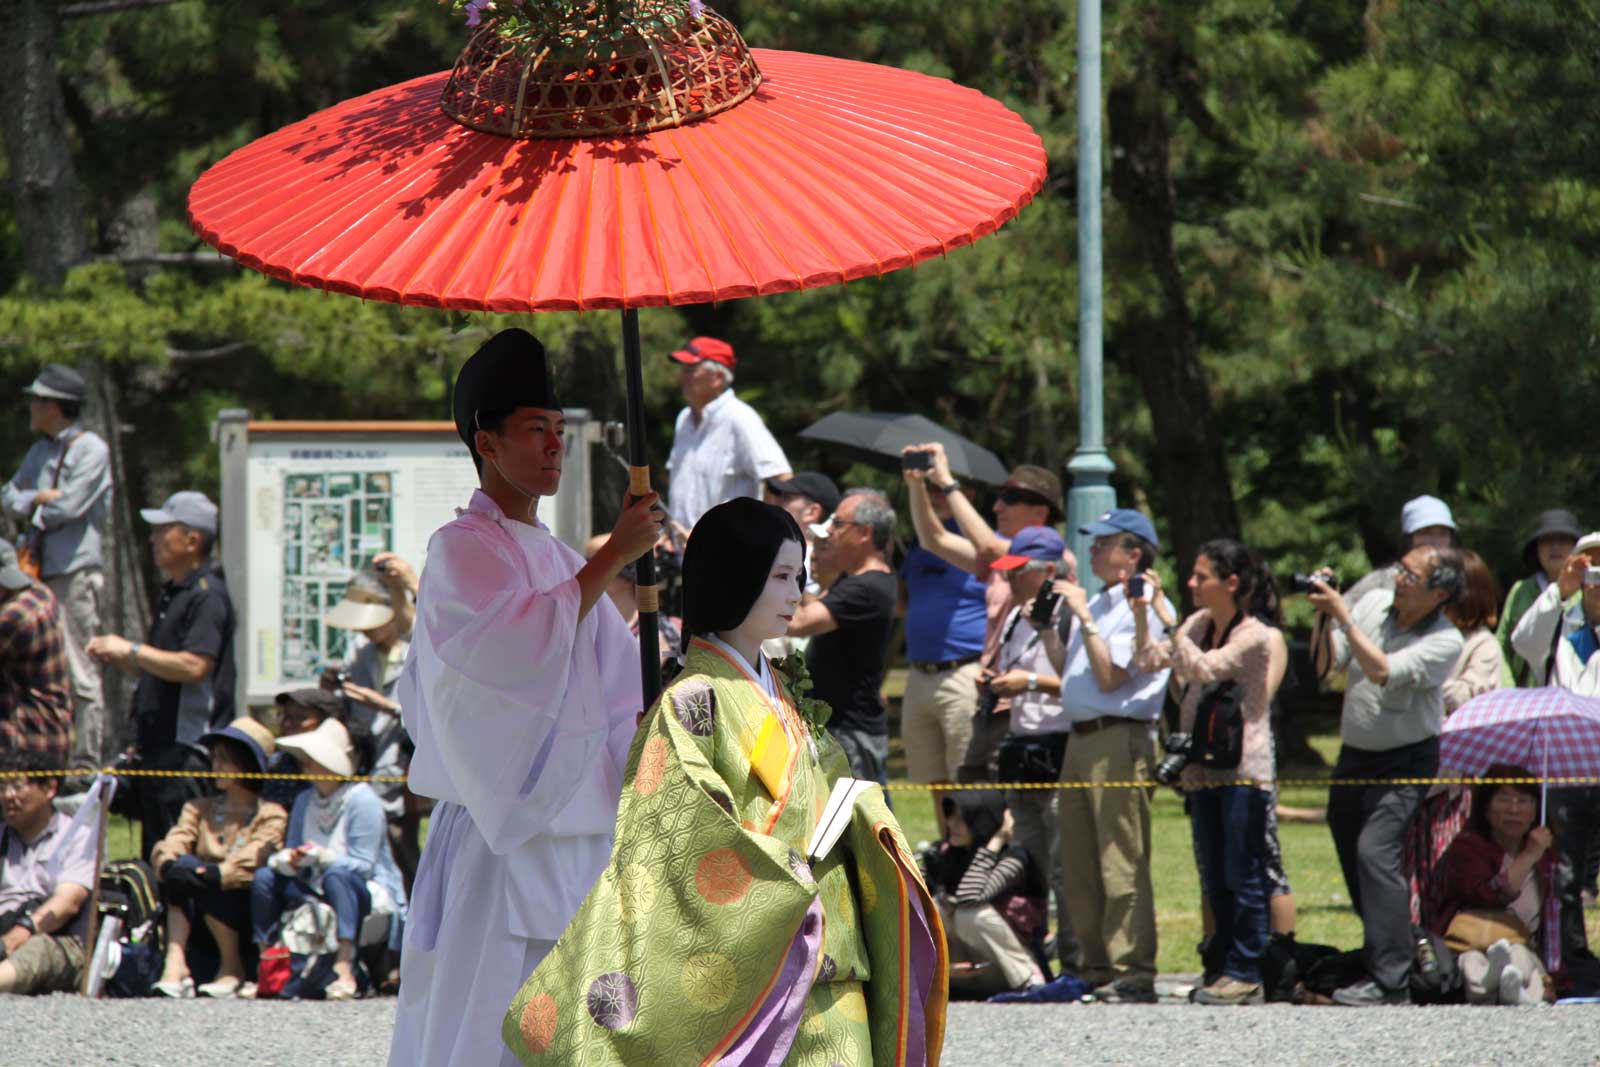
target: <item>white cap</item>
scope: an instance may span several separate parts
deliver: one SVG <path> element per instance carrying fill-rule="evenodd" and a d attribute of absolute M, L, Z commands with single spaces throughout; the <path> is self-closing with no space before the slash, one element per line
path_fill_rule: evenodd
<path fill-rule="evenodd" d="M 1425 495 L 1409 500 L 1402 508 L 1402 531 L 1408 535 L 1430 526 L 1444 526 L 1456 531 L 1457 526 L 1449 506 L 1443 501 L 1436 497 Z"/>
<path fill-rule="evenodd" d="M 807 528 L 813 537 L 820 540 L 827 540 L 831 535 L 832 521 L 831 517 L 820 524 L 808 524 Z"/>
<path fill-rule="evenodd" d="M 1583 536 L 1574 547 L 1573 554 L 1583 554 L 1591 550 L 1600 549 L 1600 531 L 1594 531 Z"/>

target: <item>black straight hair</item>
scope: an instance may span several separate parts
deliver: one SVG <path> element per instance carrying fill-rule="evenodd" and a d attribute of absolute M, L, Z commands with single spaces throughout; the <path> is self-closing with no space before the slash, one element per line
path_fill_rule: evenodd
<path fill-rule="evenodd" d="M 1222 538 L 1207 542 L 1198 549 L 1197 556 L 1204 556 L 1211 564 L 1216 577 L 1223 580 L 1238 575 L 1239 583 L 1234 596 L 1236 609 L 1242 614 L 1250 615 L 1280 630 L 1283 626 L 1280 601 L 1274 578 L 1260 554 L 1237 540 Z"/>

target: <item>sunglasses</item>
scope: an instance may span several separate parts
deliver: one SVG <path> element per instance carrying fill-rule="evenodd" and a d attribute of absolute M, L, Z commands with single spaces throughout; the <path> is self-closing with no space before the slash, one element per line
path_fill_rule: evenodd
<path fill-rule="evenodd" d="M 998 501 L 1009 506 L 1022 505 L 1049 506 L 1050 502 L 1041 495 L 1024 490 L 1012 488 L 1003 488 L 999 492 L 997 497 Z"/>

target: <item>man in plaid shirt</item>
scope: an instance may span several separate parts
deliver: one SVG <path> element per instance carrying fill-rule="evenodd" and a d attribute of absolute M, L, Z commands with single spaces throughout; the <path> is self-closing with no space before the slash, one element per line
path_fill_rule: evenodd
<path fill-rule="evenodd" d="M 56 599 L 47 587 L 29 578 L 19 567 L 17 554 L 12 544 L 0 539 L 0 751 L 28 751 L 53 758 L 57 767 L 66 767 L 73 743 L 71 686 L 62 627 Z"/>

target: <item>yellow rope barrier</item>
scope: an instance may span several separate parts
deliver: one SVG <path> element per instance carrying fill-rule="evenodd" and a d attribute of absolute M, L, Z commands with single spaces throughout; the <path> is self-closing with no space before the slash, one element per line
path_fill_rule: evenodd
<path fill-rule="evenodd" d="M 1600 785 L 1600 776 L 1478 778 L 1460 776 L 1440 777 L 1341 779 L 1321 778 L 1258 780 L 1244 779 L 1208 783 L 1201 788 L 1219 788 L 1233 786 L 1274 786 L 1281 788 L 1310 787 L 1368 787 L 1402 785 L 1456 785 L 1545 784 L 1553 786 Z M 36 771 L 0 771 L 0 778 L 67 777 L 94 773 L 121 777 L 214 778 L 274 780 L 403 783 L 409 780 L 406 776 L 316 775 L 292 773 L 226 772 L 102 768 L 98 770 L 71 768 Z M 1134 789 L 1160 789 L 1162 784 L 1154 781 L 1114 780 L 1104 781 L 929 783 L 891 783 L 884 788 L 892 791 L 1035 790 Z"/>

